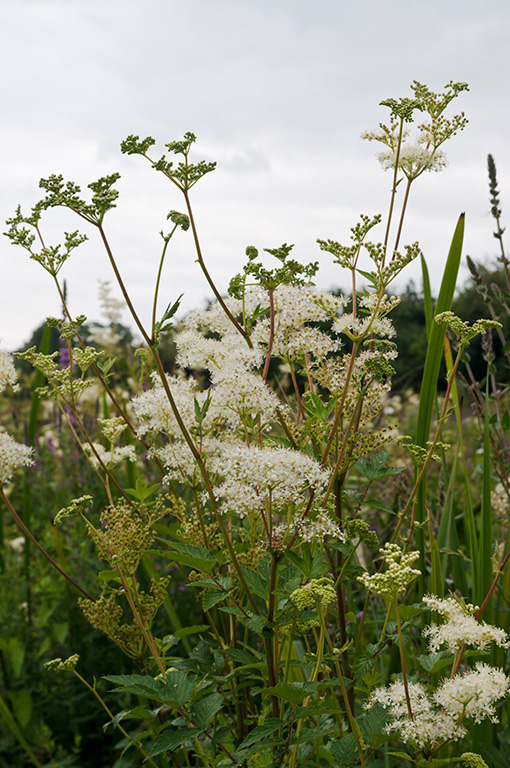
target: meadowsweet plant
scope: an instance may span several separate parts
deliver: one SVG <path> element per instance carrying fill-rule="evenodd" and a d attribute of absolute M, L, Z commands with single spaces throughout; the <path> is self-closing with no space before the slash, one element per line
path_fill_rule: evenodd
<path fill-rule="evenodd" d="M 350 278 L 350 294 L 319 290 L 313 282 L 319 265 L 298 263 L 288 243 L 261 250 L 251 245 L 225 296 L 218 291 L 204 256 L 189 192 L 216 164 L 193 159 L 194 134 L 165 144 L 165 154 L 157 155 L 153 137 L 129 136 L 120 147 L 168 179 L 183 210 L 171 210 L 162 240 L 150 324 L 144 325 L 123 283 L 120 263 L 107 235 L 107 219 L 117 202 L 116 173 L 89 184 L 89 194 L 57 174 L 39 182 L 45 194 L 27 216 L 19 208 L 8 222 L 7 236 L 40 264 L 55 282 L 66 316 L 50 320 L 66 349 L 66 362 L 32 348 L 19 355 L 45 376 L 39 395 L 55 403 L 104 487 L 107 506 L 88 492 L 53 514 L 62 536 L 88 535 L 102 564 L 99 583 L 86 589 L 71 573 L 58 569 L 77 590 L 83 614 L 133 661 L 132 674 L 116 675 L 98 665 L 92 682 L 80 673 L 80 658 L 50 660 L 48 670 L 74 674 L 95 696 L 111 726 L 120 729 L 133 765 L 278 768 L 304 766 L 486 765 L 479 749 L 497 746 L 495 731 L 470 738 L 472 724 L 497 723 L 510 683 L 505 671 L 491 663 L 491 648 L 507 649 L 507 634 L 480 616 L 499 583 L 496 571 L 481 610 L 462 600 L 470 595 L 443 596 L 436 521 L 419 517 L 417 504 L 428 474 L 449 446 L 440 439 L 455 392 L 455 376 L 469 340 L 499 324 L 491 318 L 469 326 L 443 306 L 430 330 L 430 355 L 448 327 L 458 341 L 458 354 L 451 362 L 443 405 L 425 440 L 401 434 L 400 425 L 385 418 L 398 342 L 390 314 L 399 305 L 390 284 L 421 253 L 419 244 L 399 245 L 411 186 L 425 171 L 445 166 L 444 143 L 466 126 L 464 114 L 445 116 L 449 104 L 468 86 L 451 82 L 438 94 L 414 81 L 412 98 L 384 100 L 390 121 L 364 137 L 384 144 L 380 163 L 394 174 L 387 216 L 362 214 L 351 229 L 349 243 L 319 238 L 318 244 Z M 134 357 L 139 367 L 126 400 L 113 385 L 115 334 L 122 307 L 103 283 L 100 294 L 112 334 L 86 334 L 86 318 L 70 315 L 59 273 L 69 256 L 89 236 L 102 242 L 121 295 L 141 338 Z M 162 307 L 159 292 L 165 278 L 165 260 L 174 237 L 192 236 L 200 267 L 215 299 L 177 322 L 179 297 Z M 16 472 L 32 462 L 32 451 L 0 432 L 0 494 L 24 534 L 31 535 L 8 498 L 9 485 Z M 67 233 L 62 244 L 48 245 L 44 238 L 44 212 L 60 205 L 87 225 L 87 233 Z M 82 403 L 97 381 L 102 388 L 101 417 L 92 427 Z M 177 572 L 186 585 L 189 611 L 177 613 L 171 599 L 172 579 Z M 176 346 L 175 365 L 165 366 L 160 349 L 170 333 Z M 1 353 L 0 382 L 16 383 L 11 358 Z M 107 685 L 119 694 L 119 711 L 111 711 L 100 692 Z M 460 256 L 461 220 L 449 253 Z M 407 444 L 414 469 L 409 473 L 402 457 Z M 436 587 L 423 596 L 420 579 Z M 409 132 L 418 116 L 415 139 Z"/>

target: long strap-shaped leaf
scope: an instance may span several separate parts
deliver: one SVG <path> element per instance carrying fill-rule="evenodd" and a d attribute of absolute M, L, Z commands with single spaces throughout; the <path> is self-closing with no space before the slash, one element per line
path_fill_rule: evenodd
<path fill-rule="evenodd" d="M 416 444 L 425 447 L 430 435 L 433 410 L 446 330 L 445 325 L 432 322 L 429 334 L 427 351 L 421 388 L 416 431 Z M 458 221 L 452 240 L 435 309 L 435 315 L 451 309 L 461 258 L 464 229 L 464 214 L 461 214 Z M 419 588 L 422 596 L 425 590 L 425 571 L 426 565 L 424 528 L 418 527 L 416 537 L 416 544 L 420 554 L 420 568 L 422 575 L 419 581 Z M 418 492 L 416 512 L 416 522 L 421 526 L 426 519 L 426 480 L 424 477 Z"/>

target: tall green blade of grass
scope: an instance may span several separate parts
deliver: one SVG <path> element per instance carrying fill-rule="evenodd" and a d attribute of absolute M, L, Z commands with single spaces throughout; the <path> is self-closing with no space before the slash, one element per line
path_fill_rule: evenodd
<path fill-rule="evenodd" d="M 453 460 L 452 469 L 448 471 L 443 451 L 443 471 L 445 479 L 448 478 L 446 497 L 439 522 L 438 545 L 443 552 L 460 552 L 460 545 L 455 516 L 454 496 L 457 489 L 457 473 L 459 469 L 459 461 L 464 483 L 464 489 L 465 493 L 463 522 L 470 553 L 471 563 L 477 562 L 477 541 L 468 471 L 466 463 L 466 453 L 464 444 L 461 408 L 457 385 L 455 379 L 452 383 L 451 396 L 456 420 L 458 435 L 457 449 Z M 468 594 L 468 587 L 465 570 L 460 556 L 453 556 L 451 562 L 451 569 L 455 584 L 464 596 Z M 445 361 L 449 377 L 453 368 L 453 359 L 449 340 L 445 336 L 444 347 Z M 448 570 L 446 563 L 449 556 L 444 554 L 442 558 L 443 571 L 447 576 Z"/>
<path fill-rule="evenodd" d="M 424 310 L 426 324 L 427 338 L 429 335 L 432 322 L 433 308 L 429 273 L 427 265 L 423 255 L 421 255 L 422 278 L 423 286 Z"/>
<path fill-rule="evenodd" d="M 491 457 L 489 395 L 489 373 L 487 373 L 485 397 L 483 447 L 483 469 L 482 492 L 480 519 L 479 555 L 474 594 L 474 601 L 477 605 L 481 605 L 492 584 L 493 577 L 492 546 L 493 548 L 492 529 L 491 483 Z M 494 737 L 494 725 L 488 719 L 474 726 L 472 730 L 473 745 L 477 750 L 482 745 L 492 745 Z M 481 619 L 492 624 L 494 619 L 494 609 L 492 598 L 486 605 Z M 494 649 L 491 649 L 490 656 L 484 655 L 483 660 L 492 665 L 494 661 Z"/>
<path fill-rule="evenodd" d="M 430 435 L 433 410 L 446 330 L 445 326 L 432 322 L 429 334 L 427 351 L 421 388 L 416 431 L 416 444 L 425 447 Z M 452 303 L 457 280 L 461 257 L 464 231 L 464 214 L 460 215 L 452 240 L 436 305 L 435 314 L 450 310 Z M 418 525 L 416 536 L 416 542 L 417 548 L 420 553 L 420 564 L 421 576 L 418 583 L 420 598 L 426 592 L 426 575 L 425 534 L 423 526 L 426 519 L 426 479 L 424 478 L 418 491 L 416 513 L 416 521 Z"/>
<path fill-rule="evenodd" d="M 493 545 L 491 491 L 491 458 L 489 398 L 489 376 L 487 375 L 485 398 L 483 447 L 483 472 L 479 543 L 478 551 L 479 555 L 474 600 L 477 605 L 481 605 L 492 583 L 493 577 L 492 549 Z M 491 599 L 485 608 L 482 619 L 489 623 L 493 622 L 493 600 Z"/>

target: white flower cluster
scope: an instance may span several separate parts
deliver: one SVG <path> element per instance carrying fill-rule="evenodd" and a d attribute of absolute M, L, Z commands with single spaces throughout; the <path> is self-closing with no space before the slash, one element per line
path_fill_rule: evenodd
<path fill-rule="evenodd" d="M 342 542 L 346 542 L 346 534 L 335 521 L 332 520 L 326 512 L 323 510 L 319 512 L 314 520 L 306 520 L 298 524 L 299 535 L 302 541 L 308 542 L 316 540 L 322 542 L 329 538 L 336 539 Z"/>
<path fill-rule="evenodd" d="M 84 444 L 83 448 L 87 454 L 91 463 L 94 468 L 100 467 L 100 462 L 110 469 L 117 465 L 123 460 L 136 461 L 135 447 L 131 445 L 114 447 L 112 444 L 111 449 L 107 450 L 101 444 L 93 442 L 95 453 L 90 444 Z"/>
<path fill-rule="evenodd" d="M 30 466 L 33 462 L 33 448 L 16 442 L 7 432 L 0 430 L 0 485 L 9 482 L 15 469 L 25 466 Z"/>
<path fill-rule="evenodd" d="M 269 505 L 278 509 L 301 500 L 305 491 L 322 487 L 329 481 L 330 472 L 321 468 L 319 463 L 302 453 L 284 448 L 262 448 L 255 445 L 248 446 L 241 444 L 236 445 L 232 443 L 228 451 L 214 456 L 208 465 L 225 479 L 215 489 L 218 495 L 223 501 L 223 509 L 235 512 L 242 517 L 253 510 L 269 509 Z"/>
<path fill-rule="evenodd" d="M 13 390 L 17 390 L 19 387 L 16 382 L 17 376 L 12 357 L 9 353 L 4 350 L 0 349 L 0 391 L 10 385 Z"/>
<path fill-rule="evenodd" d="M 463 738 L 468 731 L 464 719 L 469 718 L 477 724 L 488 717 L 493 722 L 498 722 L 495 712 L 495 704 L 510 691 L 510 679 L 501 670 L 479 662 L 475 669 L 443 681 L 431 696 L 421 683 L 409 683 L 408 687 L 413 719 L 409 715 L 403 682 L 395 681 L 388 686 L 374 689 L 364 707 L 368 709 L 377 703 L 390 710 L 390 721 L 385 728 L 389 732 L 397 732 L 402 742 L 408 742 L 422 749 L 429 749 L 446 742 Z"/>
<path fill-rule="evenodd" d="M 398 167 L 403 171 L 408 178 L 414 178 L 426 170 L 439 172 L 447 165 L 446 155 L 441 150 L 435 149 L 431 150 L 421 143 L 417 143 L 403 144 L 400 151 L 398 163 Z M 391 170 L 395 168 L 396 155 L 395 151 L 387 150 L 379 153 L 378 158 L 383 170 Z"/>
<path fill-rule="evenodd" d="M 162 383 L 155 383 L 154 387 L 131 399 L 131 406 L 138 423 L 138 434 L 143 435 L 150 431 L 164 433 L 169 437 L 180 437 L 182 433 Z M 174 377 L 167 377 L 167 383 L 179 413 L 187 429 L 191 429 L 195 421 L 194 401 L 195 397 L 201 406 L 205 400 L 207 393 L 198 391 L 197 384 L 193 380 Z M 153 381 L 158 382 L 155 376 Z"/>
<path fill-rule="evenodd" d="M 392 322 L 388 317 L 377 317 L 371 316 L 360 318 L 354 318 L 353 313 L 345 313 L 338 318 L 333 325 L 333 330 L 338 333 L 349 332 L 357 337 L 364 337 L 370 334 L 391 338 L 395 336 L 396 332 Z"/>
<path fill-rule="evenodd" d="M 428 595 L 423 598 L 423 602 L 427 604 L 432 611 L 436 611 L 446 619 L 446 623 L 440 625 L 432 624 L 424 630 L 424 635 L 429 638 L 429 652 L 437 652 L 442 645 L 446 645 L 453 653 L 465 644 L 476 646 L 478 650 L 483 651 L 489 644 L 493 642 L 502 647 L 508 647 L 508 637 L 504 630 L 481 621 L 477 621 L 474 615 L 476 608 L 470 604 L 464 605 L 455 598 L 440 599 L 432 595 Z"/>
<path fill-rule="evenodd" d="M 491 492 L 491 505 L 493 513 L 498 517 L 506 520 L 509 509 L 509 499 L 503 484 L 499 481 Z M 509 482 L 507 478 L 507 486 Z"/>
<path fill-rule="evenodd" d="M 457 676 L 442 683 L 434 694 L 434 702 L 442 707 L 450 714 L 459 719 L 469 716 L 476 724 L 488 718 L 495 723 L 499 722 L 495 712 L 495 703 L 508 694 L 510 687 L 510 678 L 505 675 L 501 669 L 479 662 L 474 669 Z"/>
<path fill-rule="evenodd" d="M 0 430 L 0 486 L 10 481 L 13 473 L 18 467 L 29 466 L 33 463 L 33 448 L 19 443 L 4 430 Z M 15 389 L 17 388 L 16 380 L 17 376 L 11 356 L 5 350 L 0 350 L 0 391 L 8 385 Z"/>

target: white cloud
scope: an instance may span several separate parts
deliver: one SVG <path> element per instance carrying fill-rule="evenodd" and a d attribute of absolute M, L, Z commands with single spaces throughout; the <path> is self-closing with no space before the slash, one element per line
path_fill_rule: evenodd
<path fill-rule="evenodd" d="M 325 267 L 320 283 L 329 286 L 342 280 L 315 247 L 316 236 L 345 240 L 359 213 L 386 212 L 390 177 L 379 170 L 373 146 L 360 141 L 359 134 L 387 116 L 377 102 L 390 96 L 406 95 L 413 78 L 438 89 L 451 79 L 469 81 L 472 88 L 457 101 L 470 119 L 470 126 L 447 148 L 449 167 L 444 173 L 422 177 L 413 192 L 404 240 L 421 240 L 436 287 L 458 214 L 467 210 L 466 251 L 476 258 L 495 251 L 488 199 L 485 164 L 488 151 L 495 155 L 504 202 L 510 183 L 510 151 L 507 138 L 509 104 L 501 96 L 501 74 L 507 70 L 505 37 L 510 14 L 507 1 L 432 0 L 425 6 L 408 0 L 341 2 L 334 0 L 258 0 L 249 4 L 231 0 L 144 0 L 5 0 L 0 11 L 0 60 L 4 111 L 0 131 L 0 217 L 5 220 L 20 202 L 26 210 L 39 198 L 38 179 L 55 171 L 82 184 L 118 169 L 122 173 L 120 202 L 107 223 L 126 281 L 147 318 L 161 240 L 158 234 L 171 208 L 183 208 L 176 191 L 138 158 L 120 156 L 119 143 L 129 133 L 154 135 L 160 146 L 190 130 L 197 134 L 196 156 L 219 160 L 218 170 L 197 186 L 194 201 L 204 253 L 222 291 L 233 273 L 240 269 L 248 243 L 263 247 L 294 241 L 297 258 L 319 258 Z M 0 339 L 11 349 L 26 339 L 43 317 L 60 311 L 47 274 L 4 239 L 0 243 Z M 97 318 L 97 281 L 112 275 L 95 233 L 65 268 L 73 310 Z M 186 292 L 184 306 L 192 307 L 209 293 L 194 261 L 190 238 L 180 234 L 167 264 L 164 301 Z M 66 216 L 52 220 L 47 236 L 56 237 L 60 225 L 69 230 L 79 226 Z"/>

